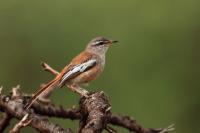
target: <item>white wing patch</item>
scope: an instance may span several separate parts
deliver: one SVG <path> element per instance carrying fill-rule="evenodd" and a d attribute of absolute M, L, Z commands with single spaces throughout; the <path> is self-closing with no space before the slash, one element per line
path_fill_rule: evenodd
<path fill-rule="evenodd" d="M 75 74 L 84 72 L 87 68 L 92 67 L 96 62 L 96 60 L 92 59 L 94 60 L 88 60 L 88 61 L 81 64 L 79 64 L 75 66 L 69 71 L 64 75 L 63 76 L 59 84 L 60 87 L 67 79 L 68 79 Z"/>

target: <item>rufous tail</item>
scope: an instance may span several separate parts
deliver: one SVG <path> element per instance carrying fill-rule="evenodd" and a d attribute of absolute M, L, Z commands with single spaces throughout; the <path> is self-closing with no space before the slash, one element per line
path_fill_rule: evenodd
<path fill-rule="evenodd" d="M 48 83 L 43 87 L 35 92 L 34 94 L 25 106 L 25 109 L 29 109 L 32 105 L 38 98 L 46 93 L 48 93 L 46 92 L 54 88 L 58 85 L 58 80 L 59 82 L 58 78 L 56 78 L 54 79 Z"/>

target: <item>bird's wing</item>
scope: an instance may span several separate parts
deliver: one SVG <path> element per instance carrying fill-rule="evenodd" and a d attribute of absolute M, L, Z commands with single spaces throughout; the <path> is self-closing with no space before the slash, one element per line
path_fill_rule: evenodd
<path fill-rule="evenodd" d="M 91 68 L 95 66 L 96 62 L 96 61 L 95 59 L 91 59 L 89 60 L 88 60 L 79 64 L 76 65 L 70 68 L 69 71 L 66 72 L 62 77 L 60 81 L 59 86 L 62 86 L 65 81 L 77 75 L 81 74 L 81 73 L 86 71 Z"/>

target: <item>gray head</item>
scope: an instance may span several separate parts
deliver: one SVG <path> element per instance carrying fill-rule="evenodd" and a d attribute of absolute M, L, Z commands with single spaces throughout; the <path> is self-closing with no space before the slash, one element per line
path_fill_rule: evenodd
<path fill-rule="evenodd" d="M 97 37 L 93 39 L 92 39 L 88 44 L 86 48 L 87 51 L 92 52 L 98 54 L 105 54 L 109 47 L 110 46 L 114 43 L 118 42 L 119 41 L 111 40 L 107 39 L 103 37 Z"/>

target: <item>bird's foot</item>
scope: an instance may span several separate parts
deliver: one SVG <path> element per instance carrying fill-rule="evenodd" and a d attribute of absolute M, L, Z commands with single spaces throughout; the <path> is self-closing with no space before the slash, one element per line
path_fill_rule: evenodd
<path fill-rule="evenodd" d="M 90 97 L 88 96 L 89 92 L 87 90 L 80 88 L 82 89 L 78 89 L 77 92 L 78 93 L 82 96 L 86 98 Z"/>
<path fill-rule="evenodd" d="M 86 90 L 77 85 L 73 84 L 74 85 L 68 85 L 68 88 L 72 90 L 74 92 L 75 92 L 81 96 L 85 97 L 86 98 L 90 97 L 88 96 L 89 92 Z"/>

